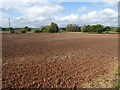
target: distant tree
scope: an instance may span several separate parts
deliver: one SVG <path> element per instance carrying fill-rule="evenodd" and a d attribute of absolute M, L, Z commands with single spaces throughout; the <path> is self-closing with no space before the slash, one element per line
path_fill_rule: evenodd
<path fill-rule="evenodd" d="M 6 29 L 6 31 L 14 30 L 14 28 L 12 27 L 6 27 L 8 28 L 2 28 L 5 30 Z"/>
<path fill-rule="evenodd" d="M 73 32 L 79 32 L 80 31 L 80 27 L 78 25 L 74 24 L 73 28 Z"/>
<path fill-rule="evenodd" d="M 85 28 L 85 25 L 81 27 L 81 31 L 83 32 L 87 32 Z"/>
<path fill-rule="evenodd" d="M 91 32 L 97 32 L 97 29 L 96 25 L 92 25 L 91 28 Z"/>
<path fill-rule="evenodd" d="M 110 30 L 111 32 L 111 27 L 107 26 L 103 28 L 104 33 L 106 30 L 107 34 Z"/>
<path fill-rule="evenodd" d="M 120 28 L 116 27 L 111 27 L 111 31 L 116 32 L 120 32 Z"/>
<path fill-rule="evenodd" d="M 51 23 L 50 30 L 51 33 L 55 32 L 55 25 L 52 21 Z"/>
<path fill-rule="evenodd" d="M 120 27 L 118 27 L 117 29 L 116 27 L 116 32 L 120 32 Z"/>
<path fill-rule="evenodd" d="M 23 29 L 22 28 L 21 33 L 26 33 L 26 31 L 27 30 Z"/>
<path fill-rule="evenodd" d="M 82 31 L 85 32 L 93 32 L 102 33 L 104 30 L 103 31 L 104 27 L 105 26 L 98 24 L 96 25 L 85 25 L 82 27 Z"/>
<path fill-rule="evenodd" d="M 59 29 L 57 24 L 53 22 L 51 22 L 50 28 L 50 32 L 53 33 L 57 33 Z"/>
<path fill-rule="evenodd" d="M 12 27 L 10 27 L 10 30 L 14 30 L 14 28 Z"/>
<path fill-rule="evenodd" d="M 116 28 L 115 27 L 111 27 L 111 31 L 116 32 Z"/>
<path fill-rule="evenodd" d="M 8 29 L 4 27 L 3 26 L 2 31 L 8 31 Z"/>
<path fill-rule="evenodd" d="M 43 31 L 47 30 L 46 29 L 46 27 L 45 26 L 41 26 L 40 30 Z"/>
<path fill-rule="evenodd" d="M 81 27 L 79 25 L 79 32 L 81 32 Z"/>
<path fill-rule="evenodd" d="M 59 28 L 57 24 L 55 22 L 55 32 L 56 34 L 59 30 Z"/>
<path fill-rule="evenodd" d="M 21 33 L 26 33 L 26 31 L 24 30 L 22 30 Z"/>
<path fill-rule="evenodd" d="M 51 26 L 49 25 L 45 25 L 47 26 L 43 26 L 39 29 L 43 32 L 47 32 L 50 33 L 51 31 L 50 30 Z"/>
<path fill-rule="evenodd" d="M 82 32 L 91 32 L 92 28 L 90 25 L 86 25 L 82 27 Z"/>
<path fill-rule="evenodd" d="M 79 32 L 80 30 L 79 26 L 75 24 L 68 24 L 66 28 L 66 31 L 75 32 Z"/>
<path fill-rule="evenodd" d="M 98 24 L 97 23 L 96 28 L 97 33 L 101 33 L 104 32 L 103 28 L 104 30 L 104 26 L 100 24 Z"/>
<path fill-rule="evenodd" d="M 8 28 L 10 27 L 5 28 L 7 27 L 2 27 L 2 31 L 11 31 L 12 30 L 13 32 L 14 28 L 12 27 Z"/>
<path fill-rule="evenodd" d="M 33 32 L 37 33 L 41 33 L 42 32 L 41 29 L 37 29 Z"/>
<path fill-rule="evenodd" d="M 32 31 L 30 30 L 32 29 L 27 26 L 26 26 L 22 29 L 26 31 Z"/>
<path fill-rule="evenodd" d="M 13 27 L 9 27 L 11 28 L 8 28 L 10 32 L 11 33 L 15 33 L 15 31 Z"/>
<path fill-rule="evenodd" d="M 84 27 L 83 25 L 82 31 L 85 32 L 91 32 L 92 31 L 92 27 L 89 25 L 85 25 Z"/>
<path fill-rule="evenodd" d="M 72 24 L 68 24 L 66 28 L 67 31 L 73 31 L 73 25 Z"/>
<path fill-rule="evenodd" d="M 66 31 L 66 27 L 63 27 L 59 29 L 62 29 L 60 30 Z"/>
<path fill-rule="evenodd" d="M 31 31 L 31 28 L 30 28 L 26 31 Z"/>
<path fill-rule="evenodd" d="M 10 30 L 10 33 L 15 33 L 15 30 Z"/>

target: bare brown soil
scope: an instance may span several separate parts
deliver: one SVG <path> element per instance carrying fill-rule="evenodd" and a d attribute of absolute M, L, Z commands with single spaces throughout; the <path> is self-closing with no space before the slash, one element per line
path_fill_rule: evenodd
<path fill-rule="evenodd" d="M 2 66 L 2 80 L 3 88 L 72 88 L 76 87 L 81 88 L 83 84 L 84 83 L 92 81 L 92 80 L 97 78 L 101 75 L 105 75 L 108 74 L 112 67 L 111 62 L 113 62 L 117 60 L 117 51 L 118 47 L 117 38 L 117 34 L 86 34 L 72 33 L 50 34 L 46 34 L 42 33 L 40 34 L 3 34 L 2 39 L 3 40 L 2 45 Z"/>

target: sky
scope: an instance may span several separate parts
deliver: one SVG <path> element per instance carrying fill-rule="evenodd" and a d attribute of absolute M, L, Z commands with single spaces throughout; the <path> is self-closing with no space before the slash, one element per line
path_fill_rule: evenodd
<path fill-rule="evenodd" d="M 27 26 L 35 28 L 36 27 L 40 27 L 44 25 L 50 25 L 51 22 L 53 22 L 57 23 L 59 27 L 64 27 L 68 24 L 76 24 L 80 26 L 91 24 L 89 25 L 100 24 L 107 26 L 112 26 L 117 27 L 118 25 L 118 4 L 117 0 L 112 1 L 104 0 L 93 0 L 92 2 L 88 0 L 83 2 L 82 0 L 80 1 L 69 1 L 66 0 L 62 1 L 63 0 L 59 1 L 55 2 L 56 1 L 51 1 L 43 0 L 45 1 L 35 0 L 31 1 L 27 0 L 21 0 L 17 1 L 13 0 L 14 1 L 4 0 L 0 0 L 0 16 L 3 16 L 1 17 L 0 18 L 0 26 L 4 27 L 8 27 L 8 18 L 10 18 L 12 28 L 13 27 L 22 27 Z"/>

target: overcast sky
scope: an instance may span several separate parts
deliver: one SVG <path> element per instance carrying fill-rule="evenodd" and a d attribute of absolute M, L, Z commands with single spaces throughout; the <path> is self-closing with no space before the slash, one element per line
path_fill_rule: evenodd
<path fill-rule="evenodd" d="M 99 0 L 103 2 L 98 2 L 98 0 L 93 0 L 96 2 L 88 2 L 88 0 L 85 2 L 68 2 L 71 0 L 67 1 L 53 2 L 43 0 L 45 1 L 35 0 L 31 1 L 27 0 L 23 0 L 15 1 L 15 0 L 10 2 L 9 0 L 0 0 L 2 2 L 0 6 L 0 10 L 1 10 L 0 14 L 2 14 L 2 16 L 0 22 L 0 26 L 7 27 L 8 25 L 8 18 L 11 18 L 11 26 L 14 27 L 23 27 L 27 25 L 27 26 L 34 27 L 39 27 L 43 25 L 48 25 L 52 22 L 53 22 L 57 23 L 59 27 L 63 27 L 70 23 L 73 24 L 77 24 L 81 26 L 83 25 L 92 24 L 101 24 L 111 26 L 117 26 L 118 24 L 118 5 L 117 1 L 114 0 L 114 2 L 106 0 Z"/>

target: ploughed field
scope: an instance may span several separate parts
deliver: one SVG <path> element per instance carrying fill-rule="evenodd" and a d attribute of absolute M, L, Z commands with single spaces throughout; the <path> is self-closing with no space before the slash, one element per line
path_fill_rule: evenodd
<path fill-rule="evenodd" d="M 2 80 L 3 88 L 74 88 L 76 87 L 81 88 L 84 83 L 89 82 L 96 79 L 101 75 L 108 75 L 112 67 L 111 63 L 117 60 L 117 51 L 118 47 L 117 38 L 117 34 L 87 34 L 71 33 L 49 34 L 41 33 L 39 34 L 3 34 L 2 37 Z"/>

